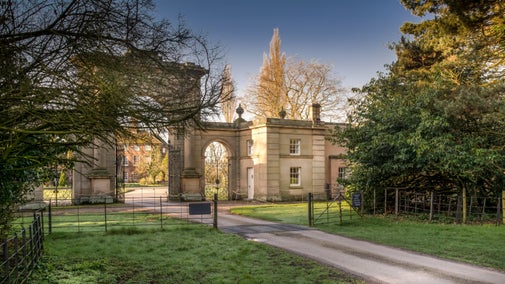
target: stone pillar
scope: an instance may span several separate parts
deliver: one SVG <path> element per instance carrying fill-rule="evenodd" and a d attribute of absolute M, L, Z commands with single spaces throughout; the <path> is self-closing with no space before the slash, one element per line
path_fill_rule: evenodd
<path fill-rule="evenodd" d="M 181 175 L 182 191 L 182 199 L 192 200 L 199 199 L 196 197 L 201 196 L 202 200 L 204 197 L 200 185 L 200 181 L 201 175 L 196 169 L 195 164 L 195 160 L 200 153 L 199 149 L 193 149 L 194 138 L 195 139 L 194 135 L 189 135 L 184 138 L 184 167 Z"/>
<path fill-rule="evenodd" d="M 194 168 L 194 165 L 192 161 L 192 148 L 191 141 L 189 137 L 184 137 L 184 168 Z"/>
<path fill-rule="evenodd" d="M 77 163 L 74 168 L 73 186 L 74 192 L 75 203 L 79 204 L 84 202 L 88 203 L 103 202 L 111 202 L 114 196 L 115 182 L 116 158 L 115 148 L 110 146 L 103 142 L 96 140 L 94 146 L 83 150 L 83 152 L 88 153 L 94 158 L 89 164 L 83 163 Z"/>

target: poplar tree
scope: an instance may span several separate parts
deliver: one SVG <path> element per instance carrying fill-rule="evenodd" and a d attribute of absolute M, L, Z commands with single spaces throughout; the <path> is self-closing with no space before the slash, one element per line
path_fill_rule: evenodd
<path fill-rule="evenodd" d="M 281 52 L 281 42 L 278 28 L 273 30 L 273 35 L 270 44 L 269 57 L 264 53 L 263 60 L 263 64 L 260 71 L 258 81 L 256 92 L 256 115 L 263 117 L 279 117 L 279 112 L 285 107 L 286 97 L 286 91 L 284 81 L 284 73 L 286 61 L 286 55 Z"/>
<path fill-rule="evenodd" d="M 221 104 L 221 108 L 225 121 L 225 122 L 229 123 L 233 122 L 233 118 L 235 111 L 236 103 L 236 99 L 233 81 L 231 75 L 231 69 L 229 65 L 226 65 L 223 74 L 221 94 L 221 98 L 222 102 Z"/>

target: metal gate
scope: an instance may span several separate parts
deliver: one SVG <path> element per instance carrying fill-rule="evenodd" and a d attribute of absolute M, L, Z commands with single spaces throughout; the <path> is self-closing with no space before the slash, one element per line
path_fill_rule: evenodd
<path fill-rule="evenodd" d="M 181 150 L 177 149 L 169 149 L 169 175 L 168 198 L 172 200 L 176 200 L 180 199 L 180 194 L 182 193 L 181 184 L 182 162 Z"/>
<path fill-rule="evenodd" d="M 341 225 L 345 221 L 349 221 L 353 219 L 353 217 L 362 217 L 362 193 L 360 192 L 355 194 L 351 195 L 351 199 L 346 198 L 345 195 L 341 194 L 332 199 L 324 199 L 328 196 L 316 196 L 312 193 L 309 193 L 308 198 L 308 212 L 309 226 L 312 226 L 326 224 L 337 224 Z"/>

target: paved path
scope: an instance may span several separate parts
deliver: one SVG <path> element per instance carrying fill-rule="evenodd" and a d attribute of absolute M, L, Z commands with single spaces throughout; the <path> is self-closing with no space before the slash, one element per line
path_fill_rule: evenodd
<path fill-rule="evenodd" d="M 393 248 L 325 233 L 308 227 L 275 223 L 228 214 L 224 211 L 220 211 L 218 225 L 221 231 L 240 235 L 248 239 L 272 245 L 304 256 L 332 266 L 363 278 L 369 283 L 501 283 L 505 283 L 505 273 L 471 265 L 454 262 Z"/>

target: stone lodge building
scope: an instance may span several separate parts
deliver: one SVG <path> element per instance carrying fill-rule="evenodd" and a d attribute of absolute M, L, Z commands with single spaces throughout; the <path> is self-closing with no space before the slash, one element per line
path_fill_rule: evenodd
<path fill-rule="evenodd" d="M 185 134 L 178 135 L 173 132 L 170 136 L 169 155 L 169 178 L 168 193 L 171 200 L 203 200 L 205 195 L 205 150 L 212 142 L 219 142 L 226 148 L 228 159 L 228 199 L 253 199 L 267 201 L 286 201 L 307 199 L 307 193 L 314 193 L 316 198 L 325 199 L 330 194 L 334 198 L 342 188 L 337 182 L 337 178 L 345 177 L 347 162 L 345 158 L 346 148 L 338 145 L 334 145 L 325 138 L 336 127 L 343 127 L 343 125 L 319 121 L 320 108 L 318 104 L 313 105 L 312 120 L 291 120 L 279 118 L 271 118 L 250 122 L 241 118 L 242 110 L 240 106 L 237 110 L 239 117 L 233 123 L 207 122 L 204 129 L 185 130 Z M 74 198 L 79 202 L 98 197 L 117 198 L 116 180 L 122 176 L 117 170 L 117 150 L 97 142 L 96 146 L 88 149 L 90 155 L 94 156 L 96 160 L 94 165 L 77 164 L 74 173 Z"/>
<path fill-rule="evenodd" d="M 248 122 L 241 118 L 242 110 L 240 106 L 237 110 L 239 117 L 234 123 L 211 122 L 206 124 L 206 130 L 193 130 L 189 135 L 183 136 L 172 135 L 169 156 L 170 165 L 169 174 L 169 194 L 171 198 L 196 199 L 204 196 L 205 180 L 205 150 L 210 143 L 218 142 L 224 145 L 228 153 L 229 178 L 228 189 L 229 199 L 254 199 L 268 201 L 282 201 L 306 199 L 308 192 L 313 193 L 320 198 L 326 198 L 329 192 L 334 196 L 343 188 L 337 184 L 337 178 L 345 176 L 347 162 L 345 158 L 346 148 L 331 143 L 325 137 L 337 126 L 342 127 L 342 125 L 320 122 L 320 104 L 313 104 L 312 120 L 291 120 L 271 117 L 261 121 Z"/>

